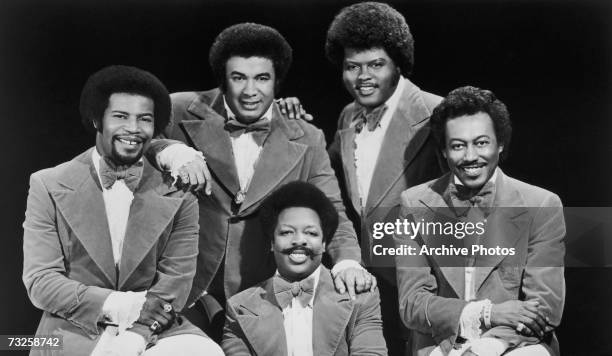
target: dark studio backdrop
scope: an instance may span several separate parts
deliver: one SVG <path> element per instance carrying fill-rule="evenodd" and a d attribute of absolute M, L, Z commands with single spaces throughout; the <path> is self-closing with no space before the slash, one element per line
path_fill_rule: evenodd
<path fill-rule="evenodd" d="M 78 114 L 79 95 L 86 78 L 101 67 L 112 64 L 130 64 L 153 72 L 173 91 L 209 89 L 214 86 L 208 63 L 208 50 L 215 36 L 224 28 L 237 22 L 252 21 L 275 26 L 294 47 L 294 63 L 280 95 L 299 97 L 331 141 L 340 109 L 351 99 L 341 85 L 340 72 L 326 61 L 323 48 L 326 30 L 336 12 L 349 2 L 316 0 L 152 1 L 57 1 L 3 0 L 0 4 L 0 119 L 4 130 L 1 209 L 2 243 L 0 250 L 0 334 L 33 334 L 41 313 L 30 304 L 21 280 L 23 221 L 30 173 L 69 160 L 92 145 L 95 139 L 82 128 Z M 412 80 L 424 90 L 443 95 L 454 88 L 468 84 L 491 89 L 508 105 L 515 128 L 509 159 L 501 167 L 510 175 L 558 193 L 567 207 L 612 207 L 612 122 L 612 3 L 607 0 L 541 0 L 535 1 L 415 0 L 391 2 L 407 19 L 415 39 L 416 63 Z M 593 268 L 567 268 L 567 295 L 564 319 L 558 333 L 564 355 L 612 355 L 612 268 Z M 576 249 L 599 249 L 587 239 Z"/>

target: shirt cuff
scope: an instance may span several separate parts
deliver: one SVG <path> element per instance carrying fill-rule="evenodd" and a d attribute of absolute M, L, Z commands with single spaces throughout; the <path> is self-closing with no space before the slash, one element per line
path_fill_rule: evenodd
<path fill-rule="evenodd" d="M 119 332 L 121 332 L 131 327 L 135 321 L 139 318 L 142 307 L 146 300 L 146 291 L 138 292 L 124 292 L 116 291 L 109 294 L 102 307 L 103 314 L 110 323 L 117 324 Z"/>
<path fill-rule="evenodd" d="M 366 269 L 362 267 L 358 261 L 349 259 L 345 259 L 341 261 L 340 261 L 334 265 L 331 271 L 331 272 L 334 277 L 339 273 L 349 268 L 357 268 L 362 270 Z"/>
<path fill-rule="evenodd" d="M 508 347 L 508 343 L 502 339 L 486 337 L 479 339 L 470 341 L 471 349 L 475 354 L 479 355 L 483 355 L 500 356 L 505 352 Z"/>
<path fill-rule="evenodd" d="M 473 302 L 468 303 L 463 309 L 460 316 L 460 331 L 459 335 L 465 339 L 469 340 L 478 339 L 482 333 L 481 326 L 481 317 L 482 309 L 490 302 L 487 298 L 485 300 Z"/>
<path fill-rule="evenodd" d="M 169 146 L 158 153 L 156 157 L 158 166 L 165 170 L 170 171 L 171 175 L 176 178 L 178 175 L 178 170 L 187 163 L 199 158 L 204 160 L 203 153 L 181 143 L 177 143 Z"/>

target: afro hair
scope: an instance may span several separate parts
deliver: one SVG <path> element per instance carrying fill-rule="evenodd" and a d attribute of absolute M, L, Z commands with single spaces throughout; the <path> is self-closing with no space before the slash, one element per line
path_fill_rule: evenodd
<path fill-rule="evenodd" d="M 95 132 L 97 127 L 101 129 L 101 120 L 108 105 L 110 96 L 115 93 L 137 94 L 150 98 L 154 103 L 154 135 L 159 134 L 169 123 L 171 115 L 171 101 L 168 91 L 162 82 L 151 73 L 135 67 L 119 65 L 112 65 L 104 68 L 91 75 L 86 82 L 81 92 L 79 108 L 82 122 L 86 129 L 91 132 Z"/>
<path fill-rule="evenodd" d="M 229 27 L 222 31 L 216 38 L 210 49 L 209 56 L 209 62 L 215 78 L 220 87 L 225 91 L 225 66 L 229 58 L 236 56 L 247 58 L 250 57 L 260 57 L 270 59 L 274 67 L 276 79 L 276 90 L 278 91 L 292 63 L 292 49 L 284 37 L 275 29 L 264 25 L 252 23 L 241 23 Z"/>
<path fill-rule="evenodd" d="M 339 221 L 338 213 L 333 204 L 321 190 L 310 183 L 299 181 L 295 181 L 284 185 L 273 192 L 262 204 L 259 214 L 261 226 L 265 235 L 271 239 L 277 224 L 279 216 L 284 209 L 295 207 L 300 207 L 309 208 L 316 212 L 321 222 L 321 226 L 323 233 L 323 242 L 328 243 L 332 238 L 338 227 Z"/>
<path fill-rule="evenodd" d="M 404 17 L 397 11 L 387 4 L 376 2 L 363 2 L 343 8 L 334 19 L 328 30 L 325 48 L 326 55 L 329 61 L 341 68 L 344 58 L 344 48 L 351 48 L 357 50 L 365 50 L 373 48 L 383 48 L 394 62 L 400 69 L 403 76 L 407 77 L 411 74 L 414 62 L 414 40 Z"/>
<path fill-rule="evenodd" d="M 506 105 L 497 98 L 493 92 L 470 86 L 464 86 L 451 91 L 433 111 L 430 121 L 433 134 L 439 145 L 440 149 L 444 149 L 445 145 L 445 138 L 446 122 L 451 119 L 466 115 L 473 115 L 481 112 L 489 115 L 492 120 L 497 141 L 499 145 L 505 147 L 500 156 L 500 160 L 505 159 L 507 155 L 512 133 L 512 127 L 510 117 Z"/>

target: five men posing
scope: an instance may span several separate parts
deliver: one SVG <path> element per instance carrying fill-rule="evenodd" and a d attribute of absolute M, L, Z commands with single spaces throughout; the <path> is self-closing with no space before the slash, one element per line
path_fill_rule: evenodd
<path fill-rule="evenodd" d="M 107 186 L 106 174 L 83 174 L 78 183 L 75 163 L 33 175 L 24 228 L 24 280 L 33 302 L 46 311 L 44 318 L 53 318 L 93 335 L 105 331 L 94 352 L 111 352 L 126 344 L 137 355 L 149 344 L 148 354 L 179 334 L 190 335 L 185 345 L 214 350 L 206 336 L 189 322 L 188 318 L 219 342 L 224 322 L 223 350 L 229 354 L 385 354 L 400 355 L 410 350 L 447 353 L 498 355 L 508 349 L 543 343 L 555 349 L 553 329 L 560 322 L 564 289 L 552 289 L 550 282 L 562 283 L 563 217 L 559 211 L 535 213 L 531 232 L 525 232 L 512 269 L 491 265 L 487 273 L 470 263 L 451 276 L 432 259 L 418 259 L 418 268 L 393 268 L 376 267 L 372 257 L 371 224 L 396 216 L 402 194 L 402 218 L 416 218 L 424 207 L 436 207 L 438 184 L 418 185 L 439 176 L 450 167 L 452 172 L 435 181 L 470 187 L 463 207 L 477 211 L 482 200 L 470 203 L 486 186 L 494 206 L 561 206 L 556 196 L 508 178 L 497 168 L 497 158 L 509 141 L 509 134 L 498 126 L 497 117 L 473 102 L 493 95 L 473 88 L 452 92 L 439 108 L 441 98 L 421 90 L 408 79 L 413 66 L 413 39 L 403 16 L 386 4 L 369 2 L 348 6 L 337 15 L 327 32 L 326 55 L 341 68 L 343 81 L 355 101 L 346 106 L 339 118 L 338 131 L 327 153 L 322 132 L 304 120 L 289 120 L 274 100 L 292 62 L 292 50 L 282 35 L 270 27 L 249 23 L 236 24 L 220 32 L 210 50 L 210 64 L 219 87 L 208 91 L 175 93 L 171 96 L 173 121 L 166 127 L 170 113 L 157 114 L 162 104 L 130 86 L 107 92 L 96 108 L 112 111 L 117 102 L 128 107 L 118 115 L 96 121 L 100 146 L 72 162 L 92 162 L 90 172 L 101 171 L 94 162 L 107 162 L 113 172 Z M 156 140 L 148 151 L 153 162 L 178 174 L 183 184 L 207 184 L 206 192 L 186 193 L 177 189 L 140 158 L 153 135 L 161 132 L 166 140 Z M 74 288 L 78 302 L 62 307 L 41 300 L 40 293 L 56 294 L 56 284 L 47 284 L 45 275 Z M 475 270 L 485 276 L 468 296 L 453 288 Z M 88 220 L 100 232 L 83 238 L 78 229 Z M 154 171 L 155 184 L 145 185 L 137 170 Z M 179 198 L 157 199 L 153 206 L 138 194 L 146 186 L 144 197 L 171 195 Z M 283 328 L 285 338 L 268 338 L 267 328 Z M 467 330 L 465 321 L 481 319 L 484 327 Z M 551 255 L 543 261 L 532 252 L 536 245 Z M 91 290 L 96 303 L 79 308 L 78 301 L 87 301 Z M 113 160 L 116 152 L 129 152 L 130 160 Z M 70 182 L 47 183 L 64 174 L 71 175 Z M 474 151 L 494 147 L 480 161 Z M 76 205 L 83 220 L 69 218 Z M 468 109 L 452 105 L 463 100 L 472 104 Z M 80 310 L 86 311 L 86 320 L 73 317 Z M 84 199 L 91 194 L 104 197 L 95 201 Z M 497 184 L 494 193 L 489 193 L 490 180 Z M 149 243 L 131 236 L 138 231 Z M 95 257 L 97 249 L 105 251 L 102 257 Z M 327 259 L 332 271 L 320 264 Z M 61 201 L 75 197 L 67 207 Z M 546 234 L 553 219 L 556 227 Z M 440 140 L 437 147 L 431 128 Z M 535 260 L 537 267 L 524 267 Z M 124 123 L 113 127 L 113 119 Z M 424 235 L 415 244 L 428 240 Z"/>

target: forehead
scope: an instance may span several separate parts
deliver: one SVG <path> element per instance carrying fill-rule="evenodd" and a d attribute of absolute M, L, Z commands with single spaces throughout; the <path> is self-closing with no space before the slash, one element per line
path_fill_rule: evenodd
<path fill-rule="evenodd" d="M 378 59 L 384 59 L 388 61 L 392 61 L 388 54 L 383 48 L 377 47 L 366 49 L 344 48 L 344 57 L 345 61 L 358 62 L 367 62 L 372 61 Z"/>
<path fill-rule="evenodd" d="M 267 74 L 273 75 L 275 74 L 273 62 L 269 58 L 253 56 L 251 57 L 231 56 L 226 63 L 226 72 L 228 73 L 237 72 L 248 75 L 252 75 Z"/>
<path fill-rule="evenodd" d="M 489 115 L 483 112 L 479 112 L 473 115 L 465 115 L 450 119 L 446 123 L 446 136 L 448 140 L 459 139 L 469 141 L 481 136 L 487 136 L 491 138 L 496 138 L 493 122 Z"/>
<path fill-rule="evenodd" d="M 278 217 L 277 225 L 307 226 L 311 225 L 320 226 L 320 219 L 317 213 L 312 209 L 304 207 L 290 207 L 282 210 Z"/>
<path fill-rule="evenodd" d="M 152 113 L 154 108 L 154 103 L 152 99 L 148 97 L 139 94 L 127 93 L 114 93 L 109 96 L 107 110 L 127 111 L 134 112 L 148 112 Z"/>

